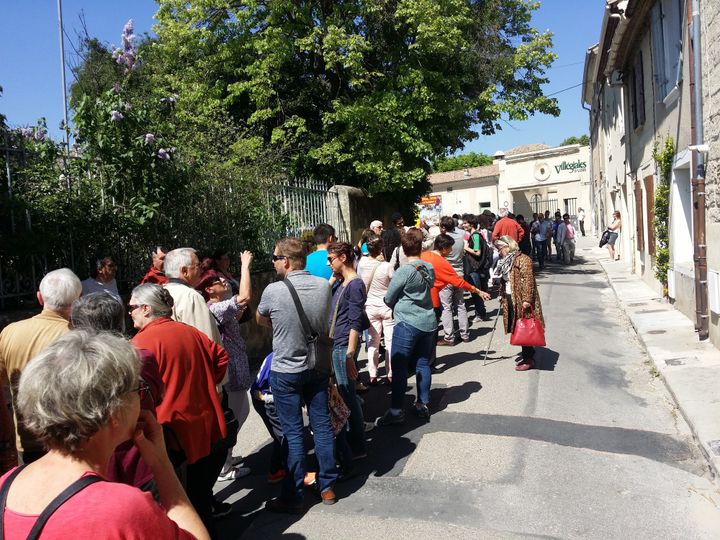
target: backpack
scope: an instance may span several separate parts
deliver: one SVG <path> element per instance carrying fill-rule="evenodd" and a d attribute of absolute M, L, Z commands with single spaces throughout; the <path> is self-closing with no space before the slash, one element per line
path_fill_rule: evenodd
<path fill-rule="evenodd" d="M 493 255 L 492 251 L 483 238 L 479 231 L 473 232 L 468 240 L 468 244 L 471 249 L 480 251 L 480 255 L 475 255 L 466 253 L 466 260 L 467 258 L 472 272 L 486 272 L 492 265 L 493 259 Z M 474 246 L 477 241 L 478 246 Z"/>

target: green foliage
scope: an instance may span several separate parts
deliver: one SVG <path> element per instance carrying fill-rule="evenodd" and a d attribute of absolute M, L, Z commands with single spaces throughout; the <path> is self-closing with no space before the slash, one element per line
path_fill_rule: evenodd
<path fill-rule="evenodd" d="M 571 136 L 563 140 L 560 144 L 560 146 L 564 146 L 569 145 L 578 144 L 582 146 L 588 146 L 590 143 L 590 137 L 586 134 L 579 136 Z"/>
<path fill-rule="evenodd" d="M 654 217 L 653 224 L 657 240 L 655 259 L 655 277 L 667 288 L 667 272 L 669 268 L 670 255 L 669 234 L 669 198 L 670 190 L 669 183 L 675 156 L 675 147 L 674 140 L 668 136 L 663 143 L 656 139 L 653 149 L 653 158 L 655 162 L 659 181 L 655 190 Z"/>
<path fill-rule="evenodd" d="M 491 165 L 493 161 L 493 157 L 480 153 L 471 152 L 469 153 L 447 157 L 440 157 L 432 163 L 433 172 L 443 172 L 456 170 L 460 170 L 466 168 Z"/>
<path fill-rule="evenodd" d="M 556 100 L 542 95 L 541 85 L 547 82 L 546 71 L 555 58 L 550 33 L 539 33 L 530 26 L 531 15 L 539 3 L 522 0 L 367 0 L 242 2 L 160 0 L 155 51 L 162 67 L 157 73 L 156 84 L 180 95 L 177 114 L 197 119 L 227 112 L 240 129 L 232 149 L 251 158 L 256 150 L 273 151 L 292 176 L 310 176 L 367 188 L 373 191 L 401 191 L 422 186 L 435 156 L 451 154 L 476 137 L 475 124 L 485 135 L 500 129 L 499 120 L 503 114 L 515 121 L 537 113 L 559 114 Z"/>
<path fill-rule="evenodd" d="M 157 69 L 152 42 L 145 42 L 136 53 L 141 62 L 132 68 L 118 69 L 112 53 L 95 44 L 77 71 L 79 78 L 72 88 L 74 144 L 69 156 L 49 137 L 43 120 L 37 126 L 10 131 L 13 198 L 0 192 L 0 204 L 14 217 L 14 229 L 5 221 L 0 229 L 0 252 L 18 265 L 26 264 L 29 256 L 42 258 L 44 267 L 71 266 L 82 276 L 90 269 L 85 265 L 99 253 L 111 253 L 118 259 L 122 280 L 133 284 L 148 265 L 149 247 L 158 242 L 171 246 L 190 245 L 209 251 L 221 245 L 234 253 L 246 248 L 262 254 L 273 240 L 282 235 L 288 218 L 272 206 L 272 183 L 277 181 L 278 157 L 256 150 L 249 159 L 247 151 L 235 152 L 228 142 L 240 140 L 241 133 L 232 119 L 220 113 L 193 118 L 178 106 L 179 97 L 155 85 Z M 263 269 L 264 257 L 259 257 L 255 269 Z"/>

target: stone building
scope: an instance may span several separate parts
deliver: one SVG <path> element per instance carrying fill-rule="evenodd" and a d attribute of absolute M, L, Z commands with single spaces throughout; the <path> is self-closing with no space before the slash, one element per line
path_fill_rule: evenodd
<path fill-rule="evenodd" d="M 506 152 L 497 151 L 492 165 L 429 175 L 432 186 L 431 199 L 441 200 L 442 214 L 482 213 L 485 209 L 497 213 L 500 208 L 507 208 L 516 214 L 523 214 L 527 219 L 533 212 L 556 211 L 566 212 L 575 218 L 578 208 L 589 209 L 589 177 L 588 172 L 589 148 L 577 145 L 571 145 L 553 148 L 540 144 L 520 146 Z"/>
<path fill-rule="evenodd" d="M 661 294 L 665 293 L 680 311 L 695 321 L 701 339 L 711 334 L 715 342 L 720 343 L 717 312 L 720 308 L 720 254 L 712 240 L 720 234 L 713 198 L 717 199 L 717 146 L 707 154 L 701 140 L 703 126 L 708 132 L 708 143 L 718 145 L 717 111 L 712 101 L 718 94 L 718 65 L 720 46 L 716 43 L 719 2 L 708 0 L 607 0 L 598 43 L 587 50 L 582 98 L 584 108 L 589 106 L 591 147 L 591 189 L 596 229 L 604 230 L 614 210 L 619 210 L 623 220 L 620 249 L 623 261 Z M 661 180 L 656 155 L 670 139 L 674 145 L 669 181 L 669 266 L 666 291 L 656 276 L 657 235 L 653 224 L 657 189 Z M 708 160 L 707 219 L 704 192 L 696 174 L 697 167 L 707 156 Z M 705 94 L 698 100 L 694 93 L 701 83 Z M 717 305 L 711 317 L 707 304 Z M 704 256 L 707 243 L 707 268 Z"/>

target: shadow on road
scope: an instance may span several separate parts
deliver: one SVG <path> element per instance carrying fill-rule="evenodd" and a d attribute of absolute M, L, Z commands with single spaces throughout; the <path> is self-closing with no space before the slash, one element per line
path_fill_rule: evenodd
<path fill-rule="evenodd" d="M 535 369 L 546 371 L 554 371 L 559 358 L 559 353 L 551 349 L 544 347 L 540 348 L 536 348 L 535 357 Z"/>

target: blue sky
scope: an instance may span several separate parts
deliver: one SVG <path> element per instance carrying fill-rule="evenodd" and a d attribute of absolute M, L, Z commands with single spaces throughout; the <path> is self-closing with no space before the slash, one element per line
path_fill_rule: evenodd
<path fill-rule="evenodd" d="M 36 123 L 38 117 L 45 117 L 52 135 L 58 139 L 62 110 L 59 43 L 56 2 L 45 0 L 0 0 L 3 30 L 0 34 L 0 83 L 4 90 L 0 103 L 0 111 L 7 116 L 10 125 L 18 127 Z M 545 86 L 546 93 L 554 93 L 581 83 L 586 49 L 598 41 L 605 0 L 543 0 L 534 18 L 534 26 L 540 30 L 550 29 L 554 34 L 554 48 L 559 57 L 549 74 L 550 82 Z M 524 122 L 503 123 L 503 130 L 492 136 L 482 136 L 468 143 L 462 152 L 474 151 L 492 154 L 499 149 L 507 150 L 515 146 L 534 143 L 559 144 L 566 136 L 588 133 L 588 115 L 580 106 L 580 86 L 557 94 L 562 114 L 557 118 L 541 115 Z M 89 34 L 109 44 L 119 44 L 122 26 L 132 17 L 137 35 L 151 31 L 157 6 L 153 0 L 126 0 L 122 2 L 78 0 L 63 0 L 64 32 L 76 42 L 76 31 L 81 28 L 79 16 L 83 12 Z M 66 39 L 66 61 L 72 62 L 72 47 Z M 68 85 L 71 81 L 71 73 L 67 70 Z"/>

